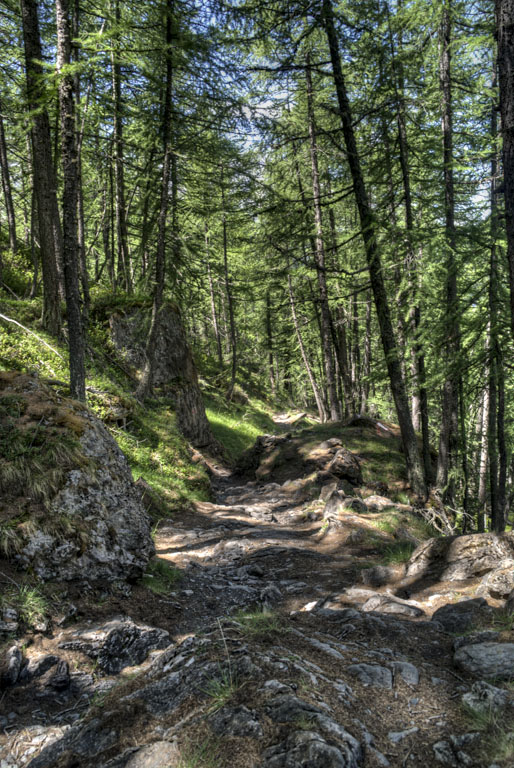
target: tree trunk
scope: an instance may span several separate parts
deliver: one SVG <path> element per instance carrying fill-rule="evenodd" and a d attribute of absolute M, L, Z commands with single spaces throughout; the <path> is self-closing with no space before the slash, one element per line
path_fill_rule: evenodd
<path fill-rule="evenodd" d="M 59 104 L 61 135 L 61 155 L 63 178 L 63 261 L 67 316 L 70 376 L 70 386 L 72 397 L 82 401 L 86 400 L 85 385 L 84 343 L 81 315 L 78 277 L 79 273 L 77 223 L 78 173 L 73 87 L 73 78 L 68 72 L 71 61 L 71 32 L 69 8 L 69 0 L 56 0 L 57 36 L 57 70 L 59 74 Z"/>
<path fill-rule="evenodd" d="M 394 400 L 405 454 L 408 474 L 412 489 L 422 499 L 427 498 L 427 490 L 415 432 L 413 428 L 405 384 L 402 378 L 398 352 L 393 330 L 376 237 L 376 225 L 369 202 L 360 163 L 353 127 L 353 121 L 340 59 L 339 46 L 333 20 L 332 0 L 323 0 L 323 19 L 328 42 L 342 127 L 359 215 L 370 278 L 389 377 L 390 385 Z"/>
<path fill-rule="evenodd" d="M 2 178 L 2 184 L 8 224 L 9 243 L 12 253 L 16 255 L 17 247 L 16 222 L 13 202 L 9 168 L 3 120 L 3 105 L 0 101 L 0 167 Z"/>
<path fill-rule="evenodd" d="M 89 321 L 90 301 L 89 282 L 86 258 L 85 235 L 85 221 L 82 176 L 82 159 L 83 129 L 76 126 L 77 158 L 76 162 L 77 172 L 77 218 L 78 228 L 77 232 L 78 242 L 78 260 L 83 301 L 82 314 L 82 321 L 84 330 L 86 329 Z M 77 40 L 79 35 L 80 19 L 80 5 L 79 0 L 74 0 L 72 38 Z M 76 110 L 78 116 L 78 109 L 81 103 L 81 88 L 80 75 L 78 67 L 74 79 Z M 80 58 L 80 48 L 78 44 L 73 44 L 73 60 L 78 65 Z"/>
<path fill-rule="evenodd" d="M 372 339 L 371 330 L 371 319 L 372 307 L 371 292 L 368 290 L 366 297 L 365 333 L 364 355 L 363 368 L 363 380 L 361 386 L 361 406 L 360 410 L 362 414 L 366 414 L 369 396 L 371 371 L 371 343 Z"/>
<path fill-rule="evenodd" d="M 37 202 L 39 237 L 43 282 L 43 305 L 42 324 L 52 335 L 59 335 L 61 327 L 59 265 L 61 254 L 59 250 L 60 226 L 56 192 L 56 182 L 52 159 L 52 150 L 49 119 L 44 103 L 43 67 L 41 63 L 43 58 L 40 37 L 37 4 L 36 0 L 21 0 L 21 8 L 26 69 L 28 107 L 32 114 L 31 135 L 35 193 Z"/>
<path fill-rule="evenodd" d="M 505 209 L 508 265 L 509 269 L 511 329 L 514 336 L 514 0 L 496 0 L 497 43 L 498 47 L 497 57 L 499 81 L 499 95 L 501 119 L 501 129 L 503 140 L 503 164 Z"/>
<path fill-rule="evenodd" d="M 114 149 L 115 157 L 115 182 L 116 186 L 115 205 L 118 262 L 117 269 L 117 279 L 119 283 L 121 275 L 122 285 L 129 294 L 133 291 L 128 244 L 124 173 L 124 148 L 121 85 L 121 72 L 119 34 L 119 27 L 121 19 L 120 5 L 119 0 L 113 0 L 116 29 L 111 57 L 112 69 L 113 128 Z"/>
<path fill-rule="evenodd" d="M 315 225 L 315 249 L 314 253 L 318 280 L 321 321 L 321 339 L 327 382 L 327 386 L 331 421 L 336 421 L 340 419 L 341 415 L 337 392 L 337 386 L 331 340 L 331 323 L 325 267 L 325 258 L 321 204 L 321 197 L 318 162 L 318 153 L 314 112 L 311 71 L 309 55 L 308 54 L 305 68 L 307 92 L 308 122 L 310 152 Z"/>
<path fill-rule="evenodd" d="M 145 351 L 145 364 L 137 391 L 137 396 L 141 398 L 150 394 L 153 389 L 153 383 L 156 364 L 156 346 L 159 328 L 159 314 L 162 306 L 165 282 L 166 240 L 167 219 L 169 204 L 169 188 L 171 169 L 171 133 L 173 70 L 172 51 L 173 31 L 172 27 L 173 17 L 173 0 L 166 0 L 165 10 L 166 14 L 165 43 L 166 68 L 165 73 L 163 121 L 162 126 L 163 148 L 163 155 L 157 242 L 155 261 L 155 280 L 153 291 L 152 311 L 150 325 Z"/>
<path fill-rule="evenodd" d="M 270 291 L 266 291 L 266 334 L 268 353 L 268 357 L 269 377 L 272 397 L 276 395 L 276 383 L 274 375 L 274 354 L 273 343 L 272 324 L 271 301 Z"/>
<path fill-rule="evenodd" d="M 301 355 L 308 378 L 311 386 L 318 411 L 320 422 L 325 423 L 327 419 L 327 414 L 311 367 L 306 352 L 298 321 L 291 278 L 290 274 L 288 274 L 288 288 L 292 319 Z"/>
<path fill-rule="evenodd" d="M 221 185 L 222 207 L 223 250 L 223 256 L 224 274 L 226 294 L 229 314 L 230 336 L 230 342 L 232 359 L 231 370 L 231 379 L 226 399 L 230 402 L 232 398 L 236 381 L 237 363 L 237 341 L 234 310 L 234 304 L 228 262 L 228 247 L 227 224 L 224 177 L 224 168 L 221 164 Z"/>
<path fill-rule="evenodd" d="M 442 100 L 443 166 L 445 202 L 446 287 L 445 330 L 447 340 L 445 348 L 446 372 L 442 395 L 441 423 L 436 483 L 451 502 L 453 497 L 453 484 L 449 478 L 450 463 L 455 459 L 458 437 L 455 431 L 455 425 L 458 421 L 458 375 L 455 371 L 459 349 L 458 303 L 456 265 L 455 261 L 456 239 L 454 205 L 453 148 L 452 82 L 451 77 L 451 0 L 444 0 L 441 28 L 440 85 Z"/>

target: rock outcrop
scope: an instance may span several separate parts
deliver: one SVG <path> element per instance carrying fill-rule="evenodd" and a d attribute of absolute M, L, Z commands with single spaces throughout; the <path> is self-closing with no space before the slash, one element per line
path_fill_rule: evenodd
<path fill-rule="evenodd" d="M 140 577 L 154 551 L 148 518 L 142 506 L 125 457 L 102 423 L 80 403 L 60 397 L 35 377 L 19 374 L 1 373 L 0 378 L 0 426 L 4 460 L 0 472 L 0 488 L 4 493 L 0 508 L 0 527 L 8 556 L 23 568 L 33 570 L 41 580 L 132 581 Z"/>
<path fill-rule="evenodd" d="M 160 310 L 156 344 L 156 369 L 154 375 L 154 387 L 162 392 L 173 397 L 178 427 L 186 438 L 196 447 L 219 451 L 220 447 L 212 433 L 207 419 L 198 381 L 197 371 L 178 308 L 167 302 Z M 145 358 L 145 345 L 150 322 L 150 309 L 143 307 L 135 307 L 111 316 L 109 320 L 112 341 L 117 351 L 129 365 L 138 370 L 144 368 Z"/>
<path fill-rule="evenodd" d="M 406 578 L 460 581 L 471 579 L 482 579 L 484 586 L 490 585 L 491 592 L 499 592 L 506 597 L 512 588 L 512 581 L 503 575 L 505 570 L 514 569 L 514 532 L 499 534 L 491 533 L 429 539 L 420 545 L 413 554 L 406 570 Z"/>

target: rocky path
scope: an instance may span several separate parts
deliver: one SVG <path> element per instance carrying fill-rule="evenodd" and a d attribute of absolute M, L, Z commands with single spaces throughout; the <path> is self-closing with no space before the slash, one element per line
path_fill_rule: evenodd
<path fill-rule="evenodd" d="M 240 473 L 232 475 L 222 467 L 213 468 L 213 502 L 201 504 L 161 526 L 156 540 L 157 556 L 177 568 L 181 577 L 169 595 L 156 596 L 139 586 L 127 594 L 88 605 L 76 624 L 66 621 L 35 643 L 16 685 L 2 694 L 4 739 L 0 746 L 0 768 L 294 768 L 362 768 L 417 766 L 508 768 L 514 766 L 514 705 L 509 683 L 514 667 L 514 641 L 510 628 L 493 626 L 500 601 L 475 595 L 483 585 L 483 571 L 474 579 L 470 562 L 491 560 L 493 549 L 502 563 L 504 542 L 481 540 L 484 551 L 462 547 L 459 560 L 444 557 L 460 580 L 432 573 L 422 552 L 412 560 L 413 578 L 405 578 L 405 566 L 384 564 L 381 559 L 386 548 L 416 537 L 415 511 L 364 488 L 358 462 L 336 438 L 306 448 L 288 435 L 263 440 Z M 391 532 L 385 523 L 392 510 L 406 524 Z"/>

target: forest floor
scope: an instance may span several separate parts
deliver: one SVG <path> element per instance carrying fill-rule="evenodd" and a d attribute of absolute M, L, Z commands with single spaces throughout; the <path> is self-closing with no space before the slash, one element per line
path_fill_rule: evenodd
<path fill-rule="evenodd" d="M 117 677 L 100 674 L 88 656 L 69 645 L 81 627 L 96 627 L 120 615 L 167 631 L 175 644 L 193 637 L 212 641 L 208 654 L 212 662 L 229 665 L 245 651 L 260 670 L 272 666 L 275 691 L 300 697 L 305 711 L 294 704 L 287 731 L 269 713 L 269 693 L 255 684 L 222 681 L 216 693 L 200 694 L 185 703 L 154 733 L 145 718 L 132 714 L 122 726 L 117 752 L 154 741 L 156 732 L 173 734 L 183 756 L 165 765 L 249 768 L 259 765 L 312 765 L 304 762 L 266 762 L 266 750 L 288 735 L 312 732 L 314 712 L 329 714 L 333 725 L 342 724 L 366 749 L 347 766 L 508 766 L 514 765 L 513 718 L 505 714 L 500 724 L 495 718 L 478 718 L 461 703 L 474 681 L 452 664 L 456 640 L 478 630 L 496 630 L 495 639 L 514 642 L 510 625 L 499 626 L 501 610 L 494 602 L 476 607 L 472 624 L 451 633 L 429 619 L 437 608 L 476 597 L 474 583 L 419 583 L 407 588 L 402 581 L 403 566 L 418 541 L 432 534 L 407 503 L 398 436 L 390 424 L 377 427 L 316 427 L 287 434 L 288 418 L 277 418 L 278 443 L 264 456 L 254 455 L 236 471 L 208 459 L 214 501 L 197 501 L 172 520 L 162 520 L 156 532 L 156 558 L 145 580 L 125 595 L 67 594 L 74 607 L 73 622 L 55 617 L 50 629 L 27 639 L 26 655 L 36 658 L 55 654 L 79 675 L 88 674 L 105 686 L 93 695 L 92 708 L 96 715 L 116 707 L 108 692 L 113 685 L 119 700 L 119 680 L 132 691 L 134 673 L 149 667 L 127 668 Z M 91 697 L 45 696 L 45 677 L 4 691 L 0 710 L 6 713 L 0 755 L 2 768 L 30 765 L 44 740 L 34 747 L 33 725 L 58 727 L 77 722 L 91 706 Z M 359 457 L 364 484 L 347 490 L 355 505 L 326 516 L 329 485 L 319 487 L 319 478 L 334 456 L 334 436 Z M 258 733 L 216 730 L 212 723 L 215 713 L 252 710 L 259 723 Z M 363 582 L 376 565 L 389 567 L 390 583 L 373 588 Z M 389 499 L 387 506 L 362 503 L 378 492 Z M 386 601 L 375 611 L 365 605 L 371 598 Z M 80 762 L 59 762 L 59 766 L 90 765 L 87 757 Z M 204 701 L 217 696 L 220 700 L 214 708 Z M 312 762 L 317 766 L 341 765 L 337 762 Z M 35 759 L 34 766 L 54 765 Z M 398 600 L 390 611 L 387 599 Z"/>

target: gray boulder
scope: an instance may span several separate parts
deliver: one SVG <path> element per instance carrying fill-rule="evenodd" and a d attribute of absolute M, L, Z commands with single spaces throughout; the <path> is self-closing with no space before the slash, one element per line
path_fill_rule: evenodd
<path fill-rule="evenodd" d="M 476 598 L 474 599 L 463 600 L 454 604 L 449 603 L 442 606 L 433 613 L 432 617 L 432 621 L 437 622 L 442 626 L 444 630 L 450 633 L 466 632 L 476 623 L 480 614 L 483 609 L 487 609 L 487 602 L 482 598 Z"/>
<path fill-rule="evenodd" d="M 113 581 L 135 580 L 141 576 L 154 549 L 150 533 L 150 522 L 140 502 L 127 460 L 101 421 L 78 402 L 59 396 L 36 377 L 4 373 L 0 378 L 0 399 L 16 400 L 17 411 L 9 411 L 3 426 L 15 436 L 28 431 L 38 448 L 38 460 L 34 461 L 33 452 L 27 451 L 20 457 L 6 460 L 12 462 L 12 474 L 19 479 L 8 484 L 9 504 L 20 510 L 27 524 L 19 527 L 19 540 L 12 556 L 20 567 L 31 570 L 41 580 Z M 22 469 L 31 480 L 21 483 Z"/>
<path fill-rule="evenodd" d="M 96 659 L 101 670 L 107 674 L 116 674 L 126 667 L 141 664 L 146 658 L 151 650 L 166 648 L 169 643 L 169 634 L 164 630 L 144 625 L 138 625 L 128 618 L 119 618 L 91 628 L 77 630 L 72 634 L 71 639 L 60 643 L 60 647 L 64 649 L 81 651 L 90 657 Z"/>
<path fill-rule="evenodd" d="M 261 768 L 358 768 L 362 763 L 362 752 L 360 746 L 353 737 L 351 743 L 334 745 L 327 742 L 319 733 L 312 731 L 298 731 L 289 735 L 285 741 L 264 751 Z"/>
<path fill-rule="evenodd" d="M 178 307 L 170 303 L 165 303 L 161 309 L 159 315 L 156 342 L 156 366 L 153 383 L 155 387 L 172 396 L 174 400 L 178 427 L 187 439 L 196 447 L 205 447 L 218 452 L 221 448 L 213 436 L 207 419 L 198 381 L 197 371 Z M 151 311 L 149 307 L 136 307 L 111 316 L 109 320 L 111 336 L 114 346 L 127 362 L 138 370 L 142 370 L 145 364 L 145 346 L 149 328 Z"/>
<path fill-rule="evenodd" d="M 457 650 L 454 656 L 454 662 L 457 667 L 477 677 L 502 680 L 512 680 L 514 668 L 514 643 L 481 643 L 479 644 L 467 645 Z"/>
<path fill-rule="evenodd" d="M 465 693 L 462 697 L 463 704 L 475 712 L 482 714 L 486 714 L 492 711 L 500 711 L 506 707 L 510 698 L 507 691 L 491 685 L 484 681 L 478 681 L 472 685 L 471 692 Z"/>
<path fill-rule="evenodd" d="M 514 531 L 501 534 L 477 534 L 455 537 L 446 537 L 430 539 L 420 545 L 414 552 L 408 564 L 406 574 L 407 578 L 420 578 L 435 577 L 442 581 L 477 579 L 501 567 L 504 568 L 510 565 L 514 568 Z"/>

